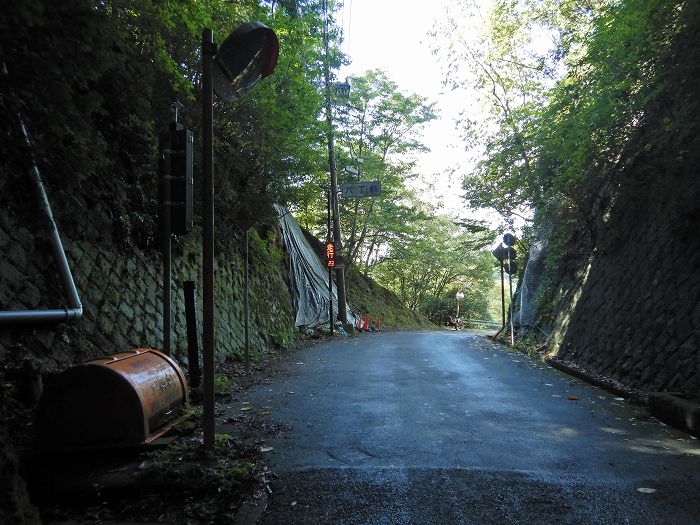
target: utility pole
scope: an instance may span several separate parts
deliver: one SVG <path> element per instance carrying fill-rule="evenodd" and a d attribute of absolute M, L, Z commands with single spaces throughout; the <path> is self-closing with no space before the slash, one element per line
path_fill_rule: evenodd
<path fill-rule="evenodd" d="M 336 242 L 341 242 L 341 237 L 338 202 L 338 187 L 335 152 L 330 81 L 330 64 L 328 18 L 328 0 L 323 0 L 324 16 L 324 44 L 325 52 L 324 71 L 326 106 L 327 136 L 329 159 L 329 165 L 331 188 L 331 206 L 333 213 L 333 240 Z M 336 285 L 338 300 L 338 314 L 340 319 L 343 324 L 347 324 L 346 298 L 345 289 L 344 270 L 342 266 L 335 267 L 336 277 Z"/>
<path fill-rule="evenodd" d="M 332 266 L 328 266 L 328 288 L 329 310 L 329 326 L 331 335 L 334 335 L 334 324 L 333 295 L 333 281 L 332 276 L 333 270 Z M 327 242 L 332 242 L 331 227 L 331 206 L 332 200 L 330 187 L 328 193 L 328 201 L 327 234 Z"/>

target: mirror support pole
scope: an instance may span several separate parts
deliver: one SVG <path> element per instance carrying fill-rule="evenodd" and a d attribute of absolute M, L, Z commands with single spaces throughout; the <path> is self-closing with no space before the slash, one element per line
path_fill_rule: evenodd
<path fill-rule="evenodd" d="M 213 31 L 207 28 L 203 30 L 202 49 L 202 129 L 203 151 L 202 155 L 203 171 L 202 197 L 203 209 L 203 369 L 203 417 L 204 445 L 205 449 L 212 449 L 214 445 L 215 423 L 215 402 L 214 379 L 215 357 L 214 298 L 214 208 L 213 173 L 213 89 L 212 85 L 213 61 Z"/>

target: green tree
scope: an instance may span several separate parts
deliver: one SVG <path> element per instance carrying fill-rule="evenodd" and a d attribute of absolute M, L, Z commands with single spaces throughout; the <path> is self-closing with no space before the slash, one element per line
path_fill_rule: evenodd
<path fill-rule="evenodd" d="M 682 71 L 687 78 L 691 71 L 687 53 L 677 44 L 690 32 L 697 15 L 695 6 L 683 1 L 633 0 L 614 2 L 607 0 L 513 0 L 495 2 L 492 12 L 483 14 L 484 29 L 476 40 L 464 36 L 462 20 L 454 13 L 446 18 L 446 25 L 435 34 L 450 38 L 448 46 L 436 52 L 445 54 L 456 66 L 448 70 L 448 80 L 454 88 L 463 86 L 471 80 L 490 110 L 490 118 L 483 124 L 482 159 L 475 173 L 465 177 L 464 184 L 470 205 L 477 207 L 493 207 L 506 216 L 521 208 L 537 209 L 542 217 L 557 218 L 572 225 L 591 226 L 591 211 L 599 188 L 613 177 L 633 155 L 630 150 L 659 107 L 658 101 L 684 91 L 689 82 L 669 83 L 669 76 Z M 545 34 L 551 39 L 550 47 L 538 49 L 533 36 Z M 462 1 L 461 6 L 474 14 L 475 4 Z M 467 119 L 468 124 L 465 133 L 473 130 L 474 120 Z"/>
<path fill-rule="evenodd" d="M 338 135 L 338 166 L 352 166 L 359 170 L 358 176 L 365 180 L 379 180 L 382 184 L 382 196 L 377 198 L 341 200 L 341 216 L 346 237 L 344 253 L 349 267 L 363 260 L 369 267 L 373 256 L 394 234 L 400 236 L 405 224 L 417 216 L 408 202 L 409 192 L 406 188 L 406 181 L 412 177 L 415 154 L 427 150 L 420 140 L 420 133 L 422 125 L 436 118 L 434 104 L 415 94 L 407 95 L 381 71 L 373 70 L 360 77 L 350 77 L 351 93 L 347 102 L 336 105 L 336 120 L 339 124 Z M 355 175 L 345 172 L 338 177 L 342 181 L 357 180 Z"/>
<path fill-rule="evenodd" d="M 446 84 L 453 89 L 471 94 L 477 100 L 459 124 L 468 148 L 474 148 L 482 152 L 482 159 L 474 173 L 464 175 L 464 183 L 468 204 L 475 208 L 493 208 L 507 219 L 528 209 L 541 207 L 546 202 L 571 200 L 571 195 L 542 179 L 538 162 L 543 107 L 548 107 L 552 88 L 586 51 L 594 26 L 594 19 L 612 3 L 608 0 L 497 0 L 487 12 L 476 2 L 462 0 L 449 10 L 444 21 L 435 31 L 435 53 L 442 56 L 446 63 Z"/>
<path fill-rule="evenodd" d="M 278 8 L 268 17 L 261 13 L 256 16 L 275 30 L 280 40 L 281 53 L 275 72 L 245 98 L 230 106 L 218 108 L 216 131 L 216 152 L 219 162 L 217 168 L 217 195 L 222 204 L 222 216 L 233 221 L 241 217 L 259 217 L 268 211 L 272 202 L 291 203 L 298 208 L 318 201 L 318 190 L 316 185 L 325 163 L 322 122 L 319 118 L 323 102 L 319 85 L 321 78 L 322 43 L 320 30 L 322 23 L 321 15 L 317 8 L 298 5 L 294 10 L 297 16 L 290 16 L 288 10 Z"/>
<path fill-rule="evenodd" d="M 395 292 L 407 307 L 422 313 L 435 323 L 442 324 L 446 320 L 447 312 L 454 313 L 455 291 L 464 290 L 465 298 L 461 306 L 465 316 L 488 316 L 488 295 L 492 282 L 492 256 L 483 250 L 485 243 L 491 240 L 467 230 L 444 217 L 427 216 L 415 223 L 410 241 L 394 247 L 373 270 L 373 276 L 382 284 Z"/>

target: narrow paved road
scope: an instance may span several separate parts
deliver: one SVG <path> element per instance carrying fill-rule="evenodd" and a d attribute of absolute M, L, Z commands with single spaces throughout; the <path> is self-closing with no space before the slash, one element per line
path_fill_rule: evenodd
<path fill-rule="evenodd" d="M 281 438 L 268 441 L 267 462 L 278 476 L 267 508 L 260 521 L 264 524 L 313 523 L 384 524 L 539 523 L 700 524 L 700 442 L 647 417 L 645 410 L 467 332 L 377 333 L 316 346 L 298 353 L 285 365 L 279 383 L 257 387 L 240 400 L 291 427 Z"/>

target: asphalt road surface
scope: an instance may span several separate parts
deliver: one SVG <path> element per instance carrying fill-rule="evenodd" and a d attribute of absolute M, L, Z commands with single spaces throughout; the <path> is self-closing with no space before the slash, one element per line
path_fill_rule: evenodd
<path fill-rule="evenodd" d="M 297 353 L 284 366 L 278 383 L 256 387 L 239 401 L 290 427 L 281 437 L 264 443 L 266 460 L 278 477 L 272 485 L 273 491 L 259 524 L 323 523 L 336 524 L 535 524 L 539 523 L 602 524 L 700 524 L 700 442 L 649 417 L 646 410 L 468 332 L 436 331 L 369 334 L 319 345 Z"/>

